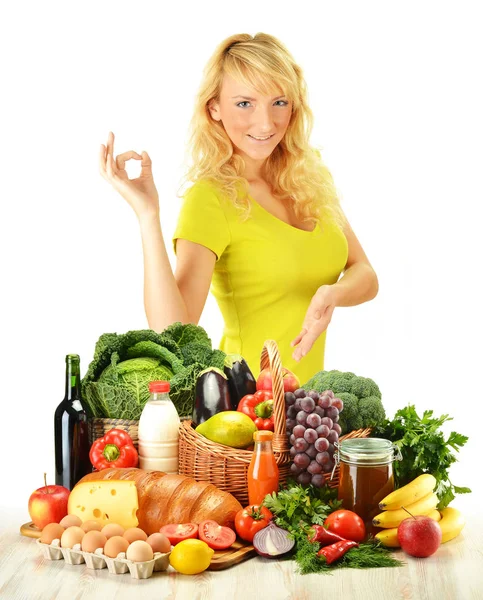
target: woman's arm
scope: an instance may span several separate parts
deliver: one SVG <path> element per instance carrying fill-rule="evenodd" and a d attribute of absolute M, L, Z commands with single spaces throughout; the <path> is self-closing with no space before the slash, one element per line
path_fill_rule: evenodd
<path fill-rule="evenodd" d="M 357 305 L 373 299 L 377 295 L 379 287 L 377 276 L 368 259 L 359 241 L 347 220 L 343 231 L 348 243 L 348 259 L 342 276 L 339 281 L 331 286 L 334 297 L 335 306 L 344 307 Z"/>
<path fill-rule="evenodd" d="M 180 239 L 177 248 L 177 262 L 176 275 L 173 274 L 162 233 L 159 214 L 159 200 L 153 177 L 151 159 L 145 151 L 140 154 L 132 150 L 118 155 L 114 158 L 114 134 L 109 132 L 107 144 L 100 147 L 99 166 L 101 174 L 132 207 L 138 219 L 141 231 L 144 261 L 144 304 L 149 327 L 160 332 L 175 321 L 198 323 L 206 300 L 214 269 L 216 255 L 206 247 Z M 125 168 L 126 162 L 132 159 L 141 161 L 141 173 L 138 178 L 130 179 Z"/>
<path fill-rule="evenodd" d="M 175 276 L 171 267 L 161 229 L 159 218 L 150 217 L 140 221 L 144 260 L 144 305 L 149 327 L 154 330 L 160 332 L 174 322 L 179 321 L 183 323 L 198 323 L 205 304 L 212 278 L 216 257 L 212 251 L 205 247 L 183 239 L 177 240 L 177 258 Z"/>
<path fill-rule="evenodd" d="M 339 281 L 331 285 L 322 285 L 313 297 L 307 311 L 300 334 L 291 342 L 291 346 L 296 347 L 292 356 L 297 362 L 308 353 L 317 339 L 327 328 L 331 320 L 333 312 L 336 306 L 354 306 L 373 299 L 378 294 L 378 281 L 377 276 L 355 234 L 346 219 L 345 226 L 343 230 L 348 243 L 348 257 L 343 275 Z"/>
<path fill-rule="evenodd" d="M 179 321 L 185 324 L 188 320 L 188 314 L 187 307 L 176 283 L 167 253 L 158 216 L 151 216 L 139 219 L 142 241 L 144 264 L 144 304 L 148 325 L 151 329 L 160 332 L 173 322 Z"/>

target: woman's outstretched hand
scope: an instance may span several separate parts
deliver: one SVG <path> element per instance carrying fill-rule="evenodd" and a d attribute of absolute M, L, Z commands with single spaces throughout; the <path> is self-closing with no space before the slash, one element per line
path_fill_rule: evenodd
<path fill-rule="evenodd" d="M 132 150 L 118 155 L 114 158 L 114 134 L 110 131 L 106 146 L 102 144 L 100 148 L 99 163 L 101 175 L 112 185 L 131 206 L 139 219 L 146 216 L 159 214 L 159 199 L 152 175 L 152 163 L 148 153 L 143 151 L 141 155 Z M 124 166 L 129 159 L 141 160 L 141 173 L 139 177 L 130 180 Z"/>
<path fill-rule="evenodd" d="M 323 285 L 317 291 L 312 299 L 306 314 L 300 334 L 291 342 L 291 347 L 296 347 L 292 355 L 293 359 L 298 362 L 302 358 L 308 353 L 317 339 L 327 328 L 331 320 L 336 303 L 334 289 L 332 285 Z"/>

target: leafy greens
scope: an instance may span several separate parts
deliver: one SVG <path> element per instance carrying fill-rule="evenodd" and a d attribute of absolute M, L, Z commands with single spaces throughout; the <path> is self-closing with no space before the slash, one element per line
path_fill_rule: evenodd
<path fill-rule="evenodd" d="M 396 487 L 402 487 L 423 473 L 431 473 L 437 481 L 436 493 L 439 498 L 438 509 L 442 510 L 450 504 L 457 494 L 468 493 L 472 492 L 468 487 L 455 487 L 449 478 L 449 467 L 458 460 L 455 454 L 467 442 L 468 437 L 452 431 L 446 440 L 441 428 L 442 424 L 453 419 L 445 414 L 438 418 L 433 416 L 433 410 L 425 410 L 421 418 L 417 413 L 414 405 L 409 405 L 396 412 L 393 420 L 388 420 L 380 427 L 375 430 L 372 435 L 390 440 L 400 449 L 403 459 L 394 463 L 394 470 Z"/>
<path fill-rule="evenodd" d="M 82 381 L 83 395 L 94 417 L 107 417 L 138 420 L 145 404 L 149 398 L 149 382 L 155 380 L 170 380 L 170 396 L 178 411 L 180 417 L 192 416 L 196 380 L 201 370 L 214 366 L 222 369 L 226 354 L 219 350 L 213 350 L 211 341 L 203 327 L 192 324 L 183 324 L 178 322 L 171 325 L 160 333 L 150 330 L 133 330 L 124 334 L 108 333 L 101 335 L 96 344 L 93 358 Z"/>

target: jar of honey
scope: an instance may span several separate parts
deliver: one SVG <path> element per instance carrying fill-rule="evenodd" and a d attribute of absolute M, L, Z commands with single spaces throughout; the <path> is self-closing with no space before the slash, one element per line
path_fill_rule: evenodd
<path fill-rule="evenodd" d="M 340 463 L 340 478 L 338 490 L 338 499 L 342 501 L 342 508 L 356 512 L 364 521 L 367 533 L 374 533 L 378 531 L 372 524 L 372 519 L 381 512 L 379 502 L 386 496 L 394 490 L 393 461 L 402 459 L 399 449 L 389 440 L 377 438 L 353 438 L 344 440 L 339 444 L 335 443 L 337 450 L 334 455 L 336 465 Z"/>

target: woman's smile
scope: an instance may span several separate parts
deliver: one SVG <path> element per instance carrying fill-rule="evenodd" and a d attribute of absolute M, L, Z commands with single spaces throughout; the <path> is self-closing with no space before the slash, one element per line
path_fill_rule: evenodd
<path fill-rule="evenodd" d="M 249 134 L 248 133 L 248 137 L 252 139 L 255 143 L 265 143 L 269 141 L 275 134 L 273 134 L 267 137 L 255 137 Z"/>

